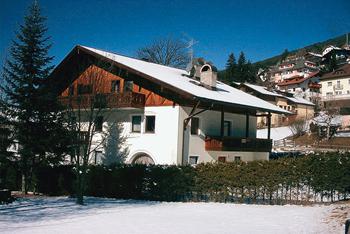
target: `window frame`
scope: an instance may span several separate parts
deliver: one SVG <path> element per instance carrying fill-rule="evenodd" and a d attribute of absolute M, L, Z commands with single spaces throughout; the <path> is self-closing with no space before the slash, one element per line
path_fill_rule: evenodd
<path fill-rule="evenodd" d="M 216 160 L 220 163 L 226 163 L 227 161 L 227 156 L 218 156 L 218 160 Z"/>
<path fill-rule="evenodd" d="M 91 84 L 78 84 L 77 87 L 77 94 L 79 95 L 92 94 L 93 92 L 93 85 Z"/>
<path fill-rule="evenodd" d="M 123 91 L 124 92 L 133 92 L 134 84 L 135 83 L 131 80 L 124 80 Z"/>
<path fill-rule="evenodd" d="M 120 93 L 121 81 L 117 79 L 115 80 L 111 80 L 111 87 L 110 92 L 114 94 L 116 94 Z M 118 91 L 116 88 L 116 84 L 118 84 Z"/>
<path fill-rule="evenodd" d="M 191 165 L 197 165 L 198 164 L 199 156 L 200 155 L 190 155 L 189 158 L 188 163 Z M 195 158 L 195 160 L 196 158 L 195 163 L 191 163 L 191 158 Z"/>
<path fill-rule="evenodd" d="M 156 115 L 145 115 L 145 121 L 144 132 L 150 134 L 154 134 L 156 130 Z M 154 127 L 153 131 L 151 131 L 147 130 L 148 119 L 147 121 L 147 119 L 151 117 L 154 117 L 154 125 L 153 129 Z"/>
<path fill-rule="evenodd" d="M 191 125 L 190 134 L 194 136 L 197 135 L 201 134 L 200 133 L 199 131 L 200 129 L 200 118 L 198 117 L 191 117 Z M 195 134 L 193 131 L 194 130 L 193 127 L 194 126 L 192 121 L 193 119 L 197 119 L 198 121 L 196 132 Z"/>
<path fill-rule="evenodd" d="M 140 115 L 134 114 L 136 115 L 131 115 L 131 121 L 130 119 L 131 125 L 130 132 L 133 133 L 141 133 L 142 127 L 142 115 Z M 140 129 L 139 131 L 135 131 L 134 129 L 134 125 L 133 123 L 134 117 L 140 117 Z"/>

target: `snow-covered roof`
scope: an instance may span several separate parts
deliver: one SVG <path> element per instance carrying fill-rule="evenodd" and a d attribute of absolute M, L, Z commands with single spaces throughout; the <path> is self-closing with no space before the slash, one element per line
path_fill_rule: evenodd
<path fill-rule="evenodd" d="M 314 106 L 315 104 L 305 99 L 298 97 L 290 97 L 277 93 L 269 91 L 263 86 L 255 85 L 247 83 L 242 83 L 246 86 L 262 94 L 272 96 L 280 97 L 285 98 L 293 102 L 294 103 L 306 105 Z"/>
<path fill-rule="evenodd" d="M 329 115 L 325 112 L 319 112 L 321 113 L 310 121 L 316 124 L 322 126 L 327 126 L 328 124 L 331 126 L 340 126 L 342 123 L 342 116 L 338 115 L 332 116 L 333 115 Z"/>
<path fill-rule="evenodd" d="M 304 105 L 315 106 L 315 104 L 305 99 L 298 97 L 288 97 L 286 96 L 284 97 L 291 101 L 295 103 Z"/>
<path fill-rule="evenodd" d="M 250 84 L 248 83 L 244 83 L 244 85 L 262 94 L 272 96 L 283 97 L 282 95 L 277 93 L 273 92 L 267 90 L 266 87 L 257 85 Z"/>
<path fill-rule="evenodd" d="M 151 77 L 157 80 L 196 97 L 200 99 L 229 104 L 244 106 L 262 111 L 267 111 L 277 113 L 283 113 L 288 114 L 291 113 L 282 109 L 277 106 L 258 98 L 218 81 L 216 85 L 216 90 L 211 90 L 199 85 L 199 82 L 193 79 L 188 77 L 189 73 L 185 70 L 170 67 L 153 63 L 140 60 L 133 58 L 120 55 L 84 46 L 81 47 L 104 57 L 147 76 Z"/>
<path fill-rule="evenodd" d="M 330 51 L 335 50 L 341 50 L 341 48 L 331 45 L 324 49 L 323 53 L 322 51 L 322 56 L 324 56 L 330 52 Z"/>

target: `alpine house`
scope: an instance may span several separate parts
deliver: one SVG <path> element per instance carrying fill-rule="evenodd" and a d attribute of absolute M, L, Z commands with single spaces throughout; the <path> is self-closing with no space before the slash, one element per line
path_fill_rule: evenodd
<path fill-rule="evenodd" d="M 210 64 L 200 60 L 193 64 L 191 72 L 161 65 L 83 46 L 76 46 L 53 71 L 51 75 L 51 83 L 57 90 L 63 104 L 71 103 L 71 109 L 78 109 L 78 99 L 81 105 L 88 105 L 91 96 L 98 95 L 104 98 L 106 107 L 112 112 L 107 115 L 96 117 L 95 128 L 100 130 L 102 135 L 108 123 L 118 122 L 122 123 L 123 129 L 122 134 L 126 137 L 125 144 L 128 149 L 126 163 L 169 164 L 195 164 L 203 162 L 228 161 L 241 160 L 245 161 L 260 160 L 268 160 L 272 145 L 272 139 L 256 139 L 256 127 L 257 117 L 264 117 L 271 123 L 271 113 L 282 114 L 290 113 L 274 105 L 216 80 L 216 69 Z M 104 153 L 103 147 L 96 147 L 91 157 L 101 157 Z M 91 78 L 96 80 L 98 76 L 103 78 L 98 82 L 91 82 Z M 99 73 L 87 78 L 87 73 Z"/>

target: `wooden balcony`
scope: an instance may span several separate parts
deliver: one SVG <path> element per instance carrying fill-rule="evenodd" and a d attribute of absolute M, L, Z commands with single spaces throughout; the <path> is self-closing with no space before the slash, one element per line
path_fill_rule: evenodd
<path fill-rule="evenodd" d="M 272 139 L 245 138 L 229 137 L 211 136 L 206 136 L 205 143 L 205 150 L 208 151 L 232 151 L 255 152 L 270 152 L 272 148 Z"/>
<path fill-rule="evenodd" d="M 144 108 L 145 104 L 145 97 L 143 94 L 132 92 L 125 92 L 123 93 L 119 93 L 111 94 L 113 93 L 105 94 L 100 94 L 94 95 L 88 94 L 71 96 L 59 97 L 59 100 L 63 106 L 72 108 L 73 109 L 89 109 L 93 107 L 96 108 L 125 108 L 129 107 L 134 108 Z"/>

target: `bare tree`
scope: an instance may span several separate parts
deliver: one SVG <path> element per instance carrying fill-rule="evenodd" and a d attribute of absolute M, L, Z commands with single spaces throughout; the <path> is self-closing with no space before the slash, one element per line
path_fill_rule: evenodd
<path fill-rule="evenodd" d="M 84 197 L 87 170 L 89 164 L 96 163 L 97 157 L 96 159 L 97 153 L 102 153 L 104 149 L 104 145 L 109 134 L 104 123 L 110 119 L 111 115 L 114 111 L 109 103 L 117 101 L 119 97 L 118 94 L 112 94 L 104 93 L 106 84 L 106 71 L 110 71 L 110 68 L 101 69 L 96 66 L 91 66 L 85 70 L 79 78 L 77 84 L 77 95 L 70 95 L 61 98 L 61 103 L 67 107 L 66 112 L 68 121 L 67 126 L 71 133 L 71 161 L 75 164 L 75 168 L 77 177 L 77 204 L 84 204 L 83 195 Z"/>
<path fill-rule="evenodd" d="M 187 45 L 179 39 L 175 39 L 170 37 L 162 38 L 155 40 L 152 44 L 145 47 L 141 48 L 137 51 L 137 55 L 140 59 L 155 63 L 173 67 L 178 68 L 186 68 L 186 67 L 190 61 L 190 57 L 187 50 Z"/>
<path fill-rule="evenodd" d="M 294 137 L 298 137 L 304 135 L 306 131 L 306 121 L 303 119 L 295 119 L 297 120 L 293 121 L 289 127 L 292 132 Z"/>

